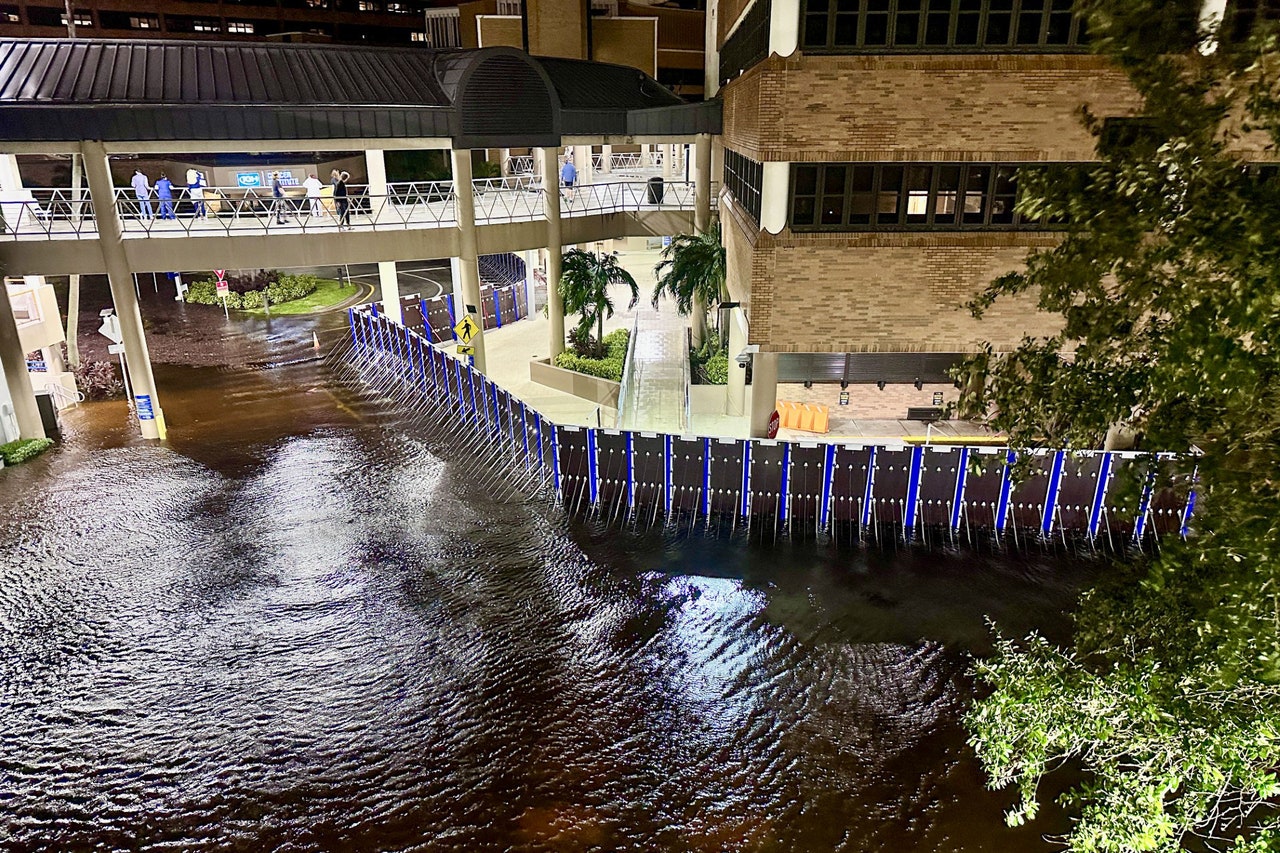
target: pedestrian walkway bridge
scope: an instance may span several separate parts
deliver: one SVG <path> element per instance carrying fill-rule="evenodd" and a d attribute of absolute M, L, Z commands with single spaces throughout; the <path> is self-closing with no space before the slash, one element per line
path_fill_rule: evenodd
<path fill-rule="evenodd" d="M 173 200 L 172 218 L 161 217 L 157 199 L 151 199 L 153 215 L 148 217 L 129 188 L 118 189 L 113 200 L 134 271 L 366 262 L 411 257 L 445 257 L 457 254 L 458 204 L 452 181 L 390 183 L 385 194 L 362 193 L 351 196 L 347 228 L 343 226 L 333 198 L 322 198 L 315 213 L 304 196 L 273 199 L 268 192 L 218 187 L 205 188 L 203 200 L 192 199 L 185 188 Z M 87 192 L 75 193 L 69 189 L 33 189 L 0 197 L 0 238 L 11 274 L 54 274 L 101 271 L 97 219 Z M 571 194 L 558 189 L 560 210 L 567 244 L 630 236 L 665 236 L 691 230 L 695 199 L 693 181 L 653 181 L 638 173 L 603 176 L 601 182 L 577 187 Z M 475 219 L 482 251 L 489 253 L 513 252 L 545 246 L 546 192 L 538 178 L 526 177 L 474 180 Z M 196 203 L 205 205 L 204 215 L 197 215 Z M 425 237 L 406 245 L 404 237 Z M 85 252 L 68 244 L 88 244 Z"/>

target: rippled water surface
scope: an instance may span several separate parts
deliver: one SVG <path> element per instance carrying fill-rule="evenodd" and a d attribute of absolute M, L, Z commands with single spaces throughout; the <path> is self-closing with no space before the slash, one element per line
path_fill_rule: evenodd
<path fill-rule="evenodd" d="M 0 475 L 0 847 L 6 850 L 1039 851 L 1052 824 L 1014 831 L 1001 826 L 1006 795 L 987 793 L 958 721 L 971 697 L 967 655 L 986 646 L 985 615 L 1015 633 L 1038 625 L 1060 633 L 1084 569 L 1046 561 L 899 552 L 870 554 L 782 543 L 776 548 L 642 531 L 622 534 L 566 523 L 541 503 L 499 501 L 478 490 L 472 468 L 346 389 L 315 364 L 268 370 L 159 366 L 157 373 L 174 440 L 160 448 L 132 440 L 120 404 L 88 405 L 72 416 L 63 448 Z M 310 326 L 277 323 L 268 333 L 310 341 Z"/>

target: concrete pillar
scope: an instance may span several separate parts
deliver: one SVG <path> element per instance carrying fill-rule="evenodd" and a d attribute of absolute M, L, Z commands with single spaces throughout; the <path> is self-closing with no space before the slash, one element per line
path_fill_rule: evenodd
<path fill-rule="evenodd" d="M 113 196 L 113 189 L 105 147 L 101 141 L 83 141 L 81 146 L 104 262 L 122 335 L 134 399 L 135 409 L 143 437 L 150 439 L 164 439 L 167 433 L 162 410 L 159 402 L 133 281 L 122 239 L 122 230 Z"/>
<path fill-rule="evenodd" d="M 365 157 L 368 176 L 368 191 L 372 220 L 376 224 L 383 221 L 387 213 L 387 183 L 384 153 L 382 150 L 365 150 Z"/>
<path fill-rule="evenodd" d="M 15 318 L 9 298 L 7 286 L 0 282 L 0 365 L 14 409 L 21 438 L 44 438 L 45 434 L 26 365 L 26 355 L 21 344 Z"/>
<path fill-rule="evenodd" d="M 545 173 L 545 164 L 546 152 L 551 149 L 535 148 L 531 150 L 534 162 L 534 175 L 540 176 Z M 558 170 L 556 176 L 558 182 Z"/>
<path fill-rule="evenodd" d="M 777 354 L 760 352 L 753 355 L 750 435 L 755 438 L 767 437 L 769 420 L 776 408 L 777 396 Z"/>
<path fill-rule="evenodd" d="M 606 174 L 610 174 L 612 170 L 612 165 L 611 161 L 612 155 L 612 150 L 613 146 L 609 144 L 604 144 L 602 147 L 602 173 Z"/>
<path fill-rule="evenodd" d="M 764 162 L 762 171 L 760 226 L 771 234 L 779 234 L 786 227 L 787 217 L 787 198 L 790 174 L 790 162 Z"/>
<path fill-rule="evenodd" d="M 670 145 L 662 145 L 662 175 L 664 179 L 671 179 L 673 172 L 673 154 L 674 146 Z"/>
<path fill-rule="evenodd" d="M 79 366 L 80 362 L 78 347 L 78 321 L 80 298 L 80 274 L 70 274 L 69 282 L 67 318 L 65 334 L 69 364 L 73 367 Z M 72 198 L 77 201 L 81 198 L 83 174 L 82 159 L 78 154 L 73 153 L 71 157 L 72 175 L 71 179 L 72 189 Z M 77 221 L 80 216 L 77 203 L 75 213 Z"/>
<path fill-rule="evenodd" d="M 486 363 L 483 324 L 483 317 L 478 264 L 478 255 L 472 175 L 472 159 L 470 149 L 452 149 L 452 166 L 456 199 L 456 213 L 460 235 L 458 255 L 463 303 L 455 306 L 458 321 L 468 313 L 480 328 L 470 344 L 474 347 L 474 367 L 482 373 L 486 373 Z"/>
<path fill-rule="evenodd" d="M 652 146 L 647 144 L 643 144 L 639 147 L 641 148 L 640 157 L 640 167 L 643 168 L 650 166 L 652 163 Z"/>
<path fill-rule="evenodd" d="M 739 307 L 724 312 L 729 327 L 728 342 L 729 369 L 727 387 L 726 414 L 740 416 L 746 414 L 746 369 L 737 365 L 736 358 L 743 353 L 748 343 L 748 330 L 745 312 Z"/>
<path fill-rule="evenodd" d="M 709 134 L 697 134 L 695 142 L 694 174 L 695 192 L 694 226 L 697 233 L 702 234 L 710 228 L 711 212 L 710 195 L 711 173 L 711 138 Z"/>
<path fill-rule="evenodd" d="M 719 15 L 718 0 L 708 0 L 704 17 L 705 27 L 703 42 L 705 46 L 704 59 L 704 98 L 709 101 L 716 95 L 719 89 L 720 74 L 719 69 L 719 40 L 718 21 Z"/>
<path fill-rule="evenodd" d="M 577 184 L 588 185 L 594 183 L 594 168 L 592 154 L 592 146 L 573 146 L 573 155 L 578 174 L 577 179 Z"/>
<path fill-rule="evenodd" d="M 500 175 L 505 178 L 510 176 L 510 148 L 499 148 L 500 158 Z"/>
<path fill-rule="evenodd" d="M 557 148 L 540 149 L 543 153 L 543 183 L 545 190 L 544 208 L 547 221 L 547 242 L 548 262 L 547 267 L 549 331 L 549 354 L 552 359 L 565 350 L 565 335 L 563 302 L 558 289 L 562 268 L 562 257 L 563 236 L 560 212 L 557 155 Z"/>
<path fill-rule="evenodd" d="M 395 261 L 379 261 L 378 265 L 379 279 L 383 300 L 384 314 L 396 322 L 403 325 L 403 315 L 398 284 L 398 275 Z"/>
<path fill-rule="evenodd" d="M 534 274 L 537 262 L 538 250 L 525 250 L 524 259 L 526 268 L 525 279 L 525 285 L 527 304 L 527 311 L 526 316 L 531 317 L 537 312 L 536 297 L 536 284 Z"/>

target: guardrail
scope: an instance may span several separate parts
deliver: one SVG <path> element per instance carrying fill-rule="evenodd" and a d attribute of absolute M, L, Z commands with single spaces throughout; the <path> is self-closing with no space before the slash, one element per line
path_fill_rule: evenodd
<path fill-rule="evenodd" d="M 395 230 L 446 227 L 456 224 L 456 198 L 452 181 L 389 183 L 385 195 L 372 195 L 363 187 L 354 187 L 345 204 L 327 195 L 314 199 L 293 191 L 278 199 L 262 188 L 207 187 L 198 192 L 176 188 L 173 199 L 137 199 L 131 189 L 116 189 L 114 203 L 125 238 L 156 237 L 185 237 L 328 232 L 343 230 Z M 51 189 L 0 195 L 0 240 L 96 238 L 97 226 L 93 207 L 86 194 L 75 197 L 70 190 Z M 666 209 L 693 209 L 694 183 L 651 179 L 603 182 L 559 190 L 562 217 Z M 542 219 L 545 215 L 546 192 L 537 177 L 518 176 L 473 181 L 477 224 L 495 224 Z"/>

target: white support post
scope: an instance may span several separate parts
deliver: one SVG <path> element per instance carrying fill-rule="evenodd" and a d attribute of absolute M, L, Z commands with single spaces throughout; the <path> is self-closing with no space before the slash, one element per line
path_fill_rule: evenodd
<path fill-rule="evenodd" d="M 452 149 L 452 167 L 458 226 L 460 234 L 458 255 L 463 303 L 454 307 L 459 321 L 468 314 L 480 329 L 469 344 L 474 348 L 474 366 L 480 373 L 486 373 L 486 358 L 483 325 L 483 313 L 478 266 L 478 254 L 475 218 L 474 189 L 472 178 L 472 155 L 470 149 Z"/>
<path fill-rule="evenodd" d="M 8 287 L 0 282 L 0 366 L 14 409 L 20 438 L 44 438 L 45 434 L 26 364 L 26 354 L 23 350 L 8 293 Z"/>
<path fill-rule="evenodd" d="M 379 280 L 383 301 L 385 315 L 397 323 L 403 325 L 403 315 L 400 296 L 396 261 L 379 261 L 378 266 Z"/>
<path fill-rule="evenodd" d="M 609 174 L 612 172 L 612 152 L 613 146 L 605 143 L 602 147 L 602 173 Z"/>
<path fill-rule="evenodd" d="M 167 433 L 162 410 L 159 402 L 132 276 L 123 244 L 121 224 L 114 201 L 114 191 L 105 147 L 101 141 L 83 141 L 81 147 L 104 262 L 119 323 L 132 382 L 132 392 L 135 411 L 143 437 L 150 439 L 164 439 Z"/>
<path fill-rule="evenodd" d="M 527 317 L 533 317 L 537 311 L 536 298 L 536 280 L 534 276 L 534 272 L 537 262 L 538 250 L 525 250 L 524 259 L 526 268 L 525 279 L 525 285 L 527 305 Z"/>
<path fill-rule="evenodd" d="M 558 287 L 562 266 L 563 235 L 561 222 L 557 148 L 540 149 L 543 153 L 543 183 L 545 190 L 544 208 L 547 222 L 547 246 L 548 258 L 547 271 L 549 330 L 549 354 L 551 359 L 565 350 L 564 310 Z"/>
<path fill-rule="evenodd" d="M 368 175 L 368 192 L 371 209 L 372 220 L 375 225 L 383 221 L 387 212 L 387 199 L 388 193 L 384 151 L 375 149 L 365 151 L 366 168 Z"/>
<path fill-rule="evenodd" d="M 757 438 L 767 437 L 769 420 L 776 409 L 777 397 L 777 353 L 754 353 L 752 369 L 751 418 L 751 436 Z"/>

